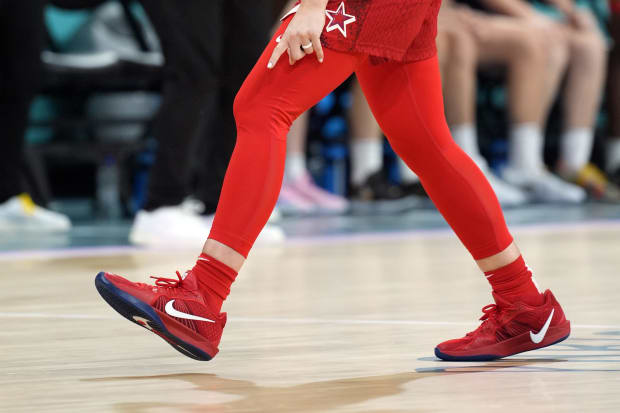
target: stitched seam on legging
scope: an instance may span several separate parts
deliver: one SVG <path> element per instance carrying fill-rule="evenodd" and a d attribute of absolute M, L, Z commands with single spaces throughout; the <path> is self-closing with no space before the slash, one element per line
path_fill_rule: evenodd
<path fill-rule="evenodd" d="M 413 84 L 413 79 L 411 79 L 409 74 L 404 65 L 398 65 L 400 70 L 404 71 L 406 77 L 408 81 L 407 90 L 412 100 L 415 111 L 421 121 L 422 125 L 429 137 L 433 138 L 433 135 L 427 125 L 425 117 L 421 116 L 418 103 L 412 90 Z M 461 177 L 465 184 L 470 186 L 475 194 L 475 188 L 464 177 L 462 173 L 449 162 L 446 163 Z M 475 197 L 481 205 L 483 209 L 490 218 L 491 215 L 487 207 L 478 197 Z M 491 224 L 491 228 L 495 240 L 495 244 L 499 247 L 500 244 L 497 233 Z M 445 159 L 447 159 L 439 147 L 435 139 L 431 139 L 432 144 L 436 147 L 441 155 Z"/>

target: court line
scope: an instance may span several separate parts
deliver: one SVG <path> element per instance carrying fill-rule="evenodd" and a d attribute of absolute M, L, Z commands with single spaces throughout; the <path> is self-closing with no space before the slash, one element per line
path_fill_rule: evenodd
<path fill-rule="evenodd" d="M 282 318 L 260 317 L 230 317 L 228 321 L 235 322 L 261 323 L 300 324 L 327 324 L 350 325 L 412 325 L 435 326 L 469 326 L 476 325 L 479 323 L 473 322 L 437 321 L 413 320 L 384 320 L 362 319 L 334 319 L 312 318 Z M 67 319 L 106 320 L 119 318 L 115 315 L 70 314 L 37 313 L 37 312 L 28 313 L 20 312 L 0 312 L 0 318 L 7 318 L 16 319 L 20 318 L 29 319 Z M 620 325 L 573 324 L 572 327 L 579 329 L 620 329 Z"/>

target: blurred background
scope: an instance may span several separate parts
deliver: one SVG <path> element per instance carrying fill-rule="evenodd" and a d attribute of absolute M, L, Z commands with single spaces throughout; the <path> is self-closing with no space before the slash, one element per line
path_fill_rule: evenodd
<path fill-rule="evenodd" d="M 231 103 L 289 4 L 284 1 L 53 0 L 0 0 L 0 250 L 130 245 L 198 248 L 209 232 L 226 167 L 236 140 Z M 620 218 L 620 53 L 614 43 L 620 41 L 620 6 L 613 0 L 578 1 L 472 0 L 444 2 L 440 13 L 437 40 L 447 120 L 455 140 L 476 162 L 491 181 L 511 225 L 566 223 Z M 354 76 L 296 121 L 289 135 L 285 177 L 278 205 L 258 243 L 276 244 L 288 239 L 374 232 L 446 229 L 416 176 L 393 153 L 369 110 Z"/>

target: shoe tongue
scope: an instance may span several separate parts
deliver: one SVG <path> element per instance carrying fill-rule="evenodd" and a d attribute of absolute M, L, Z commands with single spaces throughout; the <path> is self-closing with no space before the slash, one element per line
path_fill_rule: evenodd
<path fill-rule="evenodd" d="M 504 308 L 506 308 L 512 305 L 512 303 L 504 298 L 498 294 L 492 291 L 492 295 L 497 306 L 500 310 Z"/>
<path fill-rule="evenodd" d="M 191 270 L 190 271 L 186 271 L 182 276 L 182 281 L 183 287 L 189 290 L 197 290 L 198 288 L 197 279 L 196 277 Z"/>

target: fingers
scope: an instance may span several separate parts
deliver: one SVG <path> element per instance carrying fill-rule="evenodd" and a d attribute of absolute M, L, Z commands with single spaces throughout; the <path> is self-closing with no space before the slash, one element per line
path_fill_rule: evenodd
<path fill-rule="evenodd" d="M 324 54 L 319 36 L 312 36 L 311 40 L 307 40 L 310 37 L 294 36 L 289 37 L 285 34 L 274 49 L 267 65 L 268 69 L 273 69 L 283 54 L 287 51 L 289 59 L 289 64 L 292 65 L 306 56 L 313 53 L 316 53 L 317 59 L 321 64 L 324 58 Z"/>
<path fill-rule="evenodd" d="M 322 63 L 324 58 L 324 54 L 319 36 L 315 36 L 317 37 L 313 37 L 312 42 L 313 48 L 312 48 L 316 54 L 317 60 L 321 63 Z"/>
<path fill-rule="evenodd" d="M 292 65 L 297 61 L 302 59 L 306 55 L 305 51 L 301 48 L 302 44 L 305 45 L 307 43 L 302 43 L 302 39 L 296 36 L 289 39 L 289 59 L 290 59 L 289 63 Z"/>
<path fill-rule="evenodd" d="M 286 51 L 288 46 L 286 41 L 285 43 L 284 39 L 282 39 L 277 45 L 274 49 L 267 65 L 268 69 L 272 69 L 276 64 L 284 52 Z"/>

